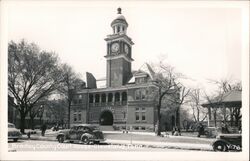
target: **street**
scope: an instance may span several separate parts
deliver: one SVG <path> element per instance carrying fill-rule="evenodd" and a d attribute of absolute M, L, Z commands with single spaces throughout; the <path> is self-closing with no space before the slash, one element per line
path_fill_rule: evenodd
<path fill-rule="evenodd" d="M 29 140 L 20 140 L 17 142 L 9 142 L 8 145 L 9 151 L 59 151 L 170 151 L 174 152 L 181 151 L 181 152 L 186 151 L 192 151 L 190 150 L 173 149 L 161 148 L 155 148 L 142 146 L 136 145 L 116 145 L 102 144 L 96 145 L 98 144 L 92 145 L 88 145 L 69 143 L 59 143 L 55 141 L 49 141 Z"/>

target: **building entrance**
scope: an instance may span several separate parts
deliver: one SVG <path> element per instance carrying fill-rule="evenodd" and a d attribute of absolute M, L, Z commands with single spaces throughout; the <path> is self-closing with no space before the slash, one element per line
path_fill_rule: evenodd
<path fill-rule="evenodd" d="M 100 116 L 100 121 L 99 119 L 100 125 L 113 125 L 113 115 L 111 111 L 103 111 Z"/>

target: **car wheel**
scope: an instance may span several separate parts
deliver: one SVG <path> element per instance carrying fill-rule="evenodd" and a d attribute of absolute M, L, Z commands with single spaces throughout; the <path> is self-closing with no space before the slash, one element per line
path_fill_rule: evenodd
<path fill-rule="evenodd" d="M 87 136 L 83 136 L 81 142 L 82 140 L 83 144 L 89 144 L 89 138 Z"/>
<path fill-rule="evenodd" d="M 94 144 L 100 144 L 100 141 L 94 141 Z"/>
<path fill-rule="evenodd" d="M 227 151 L 227 148 L 225 143 L 221 142 L 218 142 L 214 143 L 213 147 L 214 151 L 219 151 L 223 152 Z"/>
<path fill-rule="evenodd" d="M 18 140 L 18 138 L 13 139 L 14 142 L 17 142 Z"/>
<path fill-rule="evenodd" d="M 65 142 L 64 141 L 64 136 L 59 136 L 58 138 L 58 142 L 61 143 Z"/>

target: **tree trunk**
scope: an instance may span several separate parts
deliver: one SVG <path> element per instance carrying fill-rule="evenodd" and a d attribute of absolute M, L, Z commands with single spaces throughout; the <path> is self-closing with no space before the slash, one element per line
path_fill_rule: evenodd
<path fill-rule="evenodd" d="M 34 129 L 34 117 L 30 117 L 30 127 L 33 131 Z"/>
<path fill-rule="evenodd" d="M 157 136 L 160 136 L 161 134 L 161 118 L 160 109 L 160 105 L 158 105 L 157 108 L 157 119 L 158 117 L 157 126 Z"/>
<path fill-rule="evenodd" d="M 21 112 L 20 115 L 20 130 L 23 135 L 25 132 L 25 113 Z"/>
<path fill-rule="evenodd" d="M 70 114 L 71 106 L 71 102 L 69 100 L 68 105 L 68 129 L 70 129 Z"/>
<path fill-rule="evenodd" d="M 176 113 L 175 116 L 176 114 L 175 120 L 175 124 L 180 130 L 180 120 L 179 109 L 178 107 L 175 113 Z"/>

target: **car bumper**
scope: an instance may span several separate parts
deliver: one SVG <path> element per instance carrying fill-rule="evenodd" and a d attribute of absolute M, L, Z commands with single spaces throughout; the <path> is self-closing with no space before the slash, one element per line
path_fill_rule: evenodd
<path fill-rule="evenodd" d="M 97 142 L 101 142 L 99 143 L 104 142 L 105 142 L 106 139 L 90 139 L 90 141 Z"/>
<path fill-rule="evenodd" d="M 8 136 L 8 139 L 20 139 L 22 137 L 20 136 Z"/>

